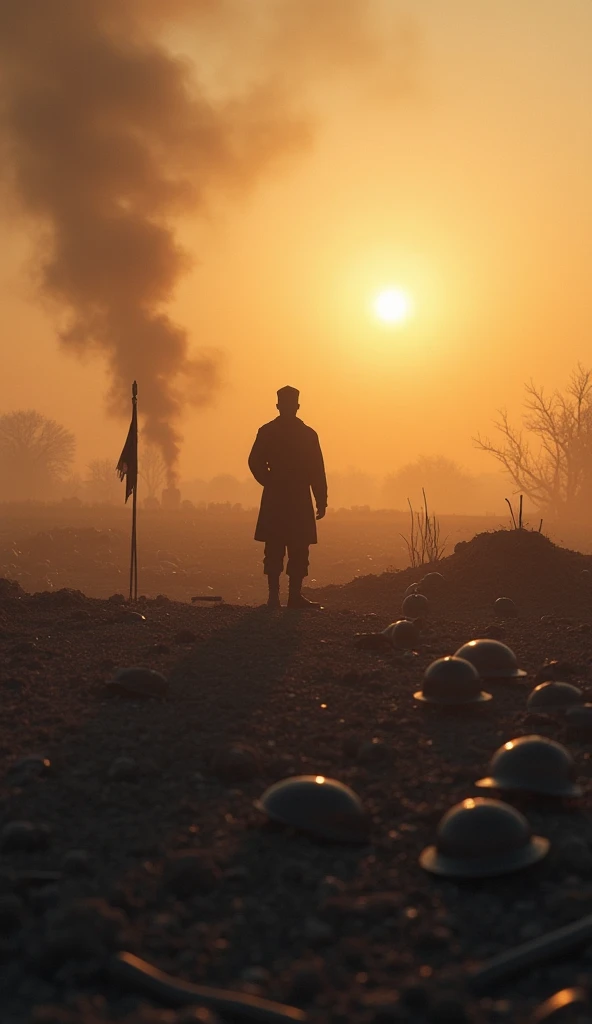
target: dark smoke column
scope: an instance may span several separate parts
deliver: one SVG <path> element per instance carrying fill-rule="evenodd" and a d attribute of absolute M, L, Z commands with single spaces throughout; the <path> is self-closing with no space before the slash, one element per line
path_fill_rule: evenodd
<path fill-rule="evenodd" d="M 43 294 L 55 301 L 62 320 L 61 339 L 66 348 L 80 353 L 95 349 L 107 357 L 112 379 L 107 406 L 116 415 L 126 410 L 130 382 L 137 377 L 145 437 L 160 446 L 168 468 L 169 486 L 173 487 L 180 440 L 178 422 L 185 402 L 207 403 L 218 385 L 218 362 L 212 355 L 190 356 L 187 333 L 168 317 L 165 310 L 180 277 L 191 263 L 177 244 L 171 227 L 176 217 L 199 208 L 211 190 L 246 185 L 278 151 L 303 141 L 300 127 L 270 112 L 255 94 L 242 96 L 233 103 L 212 103 L 196 89 L 189 64 L 173 57 L 159 41 L 166 16 L 177 8 L 174 0 L 0 0 L 0 124 L 3 162 L 22 212 L 38 228 L 38 276 Z"/>

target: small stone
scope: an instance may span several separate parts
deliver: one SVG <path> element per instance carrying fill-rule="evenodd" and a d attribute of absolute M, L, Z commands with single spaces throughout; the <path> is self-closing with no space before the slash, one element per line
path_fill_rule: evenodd
<path fill-rule="evenodd" d="M 174 638 L 175 642 L 180 643 L 192 643 L 196 642 L 198 638 L 195 633 L 188 629 L 182 629 L 178 631 Z"/>
<path fill-rule="evenodd" d="M 133 758 L 127 757 L 118 757 L 111 764 L 108 771 L 108 777 L 113 781 L 132 781 L 138 778 L 138 767 L 137 763 Z"/>
<path fill-rule="evenodd" d="M 261 774 L 261 765 L 257 752 L 252 748 L 236 742 L 223 747 L 216 751 L 212 759 L 212 770 L 220 779 L 227 783 L 247 781 L 256 777 Z"/>
<path fill-rule="evenodd" d="M 314 946 L 319 946 L 331 943 L 335 938 L 335 933 L 332 927 L 325 922 L 315 917 L 310 917 L 305 920 L 303 934 L 304 940 Z"/>
<path fill-rule="evenodd" d="M 65 874 L 72 876 L 76 876 L 87 875 L 92 873 L 91 859 L 87 851 L 82 849 L 74 849 L 67 852 L 63 858 L 62 867 Z"/>
<path fill-rule="evenodd" d="M 13 821 L 5 825 L 0 833 L 0 849 L 4 852 L 19 851 L 32 852 L 44 849 L 49 845 L 50 835 L 49 827 L 45 825 L 37 825 L 28 821 Z"/>
<path fill-rule="evenodd" d="M 220 877 L 220 872 L 211 857 L 203 851 L 197 850 L 184 850 L 169 855 L 165 864 L 163 881 L 166 887 L 176 896 L 181 899 L 187 898 L 196 893 L 209 894 L 215 887 Z"/>

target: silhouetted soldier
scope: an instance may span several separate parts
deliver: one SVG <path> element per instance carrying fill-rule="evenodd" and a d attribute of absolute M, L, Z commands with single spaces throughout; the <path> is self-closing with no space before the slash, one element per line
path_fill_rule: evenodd
<path fill-rule="evenodd" d="M 327 504 L 327 485 L 322 454 L 317 433 L 296 416 L 299 407 L 299 390 L 288 386 L 277 391 L 279 416 L 260 428 L 249 457 L 249 467 L 255 479 L 264 487 L 255 535 L 256 541 L 264 541 L 264 573 L 268 578 L 269 594 L 268 605 L 273 608 L 280 608 L 279 581 L 283 568 L 286 549 L 288 554 L 287 574 L 289 578 L 288 608 L 319 608 L 318 604 L 305 599 L 301 593 L 303 579 L 308 575 L 309 545 L 317 542 L 317 531 L 311 495 L 311 487 L 316 503 L 316 520 L 324 518 Z"/>

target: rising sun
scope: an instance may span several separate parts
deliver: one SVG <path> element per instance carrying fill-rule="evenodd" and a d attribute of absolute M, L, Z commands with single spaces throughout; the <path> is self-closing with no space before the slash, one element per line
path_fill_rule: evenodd
<path fill-rule="evenodd" d="M 385 323 L 398 324 L 402 323 L 408 319 L 412 311 L 412 305 L 410 297 L 406 292 L 398 288 L 389 288 L 382 291 L 376 296 L 373 306 L 375 315 Z"/>

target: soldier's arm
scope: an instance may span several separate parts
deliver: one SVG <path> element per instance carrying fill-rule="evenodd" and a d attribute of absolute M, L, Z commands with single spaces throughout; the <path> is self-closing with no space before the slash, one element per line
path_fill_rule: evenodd
<path fill-rule="evenodd" d="M 323 457 L 318 437 L 315 433 L 312 448 L 311 485 L 318 512 L 324 512 L 327 506 L 328 495 L 327 494 L 327 482 Z"/>
<path fill-rule="evenodd" d="M 254 477 L 260 485 L 265 486 L 268 478 L 269 470 L 265 448 L 266 448 L 264 438 L 261 429 L 259 429 L 248 459 L 249 468 Z"/>

